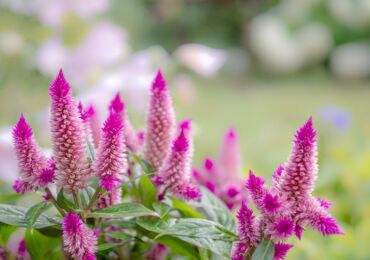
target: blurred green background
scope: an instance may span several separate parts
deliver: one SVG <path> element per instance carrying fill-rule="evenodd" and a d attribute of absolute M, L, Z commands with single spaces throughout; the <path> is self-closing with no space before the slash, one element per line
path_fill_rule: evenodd
<path fill-rule="evenodd" d="M 252 0 L 74 0 L 0 0 L 0 178 L 4 183 L 2 193 L 9 192 L 10 183 L 17 175 L 11 146 L 10 129 L 22 111 L 33 125 L 37 137 L 46 148 L 50 146 L 47 129 L 48 85 L 61 66 L 73 88 L 75 95 L 85 103 L 95 103 L 103 119 L 108 100 L 119 90 L 125 98 L 130 115 L 138 129 L 143 128 L 147 90 L 156 70 L 163 69 L 173 94 L 178 119 L 193 118 L 196 127 L 194 165 L 200 167 L 205 156 L 216 156 L 224 132 L 231 126 L 235 127 L 240 137 L 245 169 L 253 168 L 258 175 L 270 176 L 278 164 L 285 161 L 289 153 L 294 132 L 311 114 L 319 132 L 320 172 L 315 194 L 333 202 L 332 213 L 341 223 L 347 235 L 324 238 L 312 231 L 307 232 L 302 241 L 294 241 L 295 247 L 288 255 L 288 259 L 370 259 L 368 244 L 370 234 L 370 0 L 288 0 L 284 1 Z"/>

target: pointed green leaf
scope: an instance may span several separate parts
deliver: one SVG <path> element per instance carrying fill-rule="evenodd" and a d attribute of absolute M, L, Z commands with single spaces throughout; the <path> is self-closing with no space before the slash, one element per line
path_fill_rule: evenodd
<path fill-rule="evenodd" d="M 147 175 L 143 175 L 140 177 L 139 184 L 139 190 L 141 201 L 146 207 L 151 208 L 153 203 L 156 201 L 156 189 L 151 181 Z"/>
<path fill-rule="evenodd" d="M 174 197 L 170 196 L 170 198 L 173 204 L 173 208 L 179 211 L 183 217 L 188 218 L 203 218 L 203 216 L 194 209 L 182 201 Z"/>
<path fill-rule="evenodd" d="M 263 239 L 259 245 L 257 247 L 254 253 L 253 252 L 252 260 L 272 260 L 274 257 L 274 250 L 275 250 L 273 242 L 271 240 Z"/>
<path fill-rule="evenodd" d="M 52 204 L 51 203 L 46 201 L 42 201 L 42 202 L 36 204 L 30 208 L 29 209 L 26 213 L 25 219 L 28 226 L 28 227 L 32 228 L 36 221 L 43 212 L 44 212 L 51 207 Z"/>
<path fill-rule="evenodd" d="M 105 217 L 114 218 L 131 217 L 150 216 L 154 216 L 159 217 L 159 215 L 155 212 L 147 208 L 140 204 L 132 203 L 122 203 L 109 207 L 100 209 L 95 211 L 90 214 L 90 216 L 95 217 Z"/>
<path fill-rule="evenodd" d="M 155 202 L 154 201 L 153 206 L 154 210 L 159 214 L 162 219 L 171 209 L 171 206 L 163 202 L 157 202 L 159 201 Z"/>

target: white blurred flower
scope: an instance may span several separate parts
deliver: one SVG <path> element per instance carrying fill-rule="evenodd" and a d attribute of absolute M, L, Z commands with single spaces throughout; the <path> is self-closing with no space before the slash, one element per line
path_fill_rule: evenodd
<path fill-rule="evenodd" d="M 319 4 L 320 4 L 321 0 L 283 0 L 277 5 L 276 9 L 280 12 L 278 13 L 287 20 L 293 22 L 301 22 L 306 20 L 309 16 L 312 9 Z"/>
<path fill-rule="evenodd" d="M 0 36 L 0 51 L 2 52 L 6 55 L 15 55 L 20 53 L 21 52 L 24 45 L 24 41 L 23 38 L 18 32 L 14 31 L 8 31 L 10 32 L 1 33 Z"/>
<path fill-rule="evenodd" d="M 366 43 L 357 42 L 343 45 L 338 47 L 334 49 L 330 58 L 330 68 L 333 73 L 339 78 L 351 80 L 356 79 L 364 79 L 370 77 L 370 44 Z"/>
<path fill-rule="evenodd" d="M 321 24 L 316 22 L 317 23 L 312 23 L 308 24 L 303 27 L 296 33 L 295 38 L 297 46 L 300 50 L 303 57 L 305 63 L 310 65 L 319 62 L 323 61 L 328 55 L 333 45 L 333 40 L 330 32 L 328 28 Z"/>
<path fill-rule="evenodd" d="M 66 15 L 70 13 L 74 13 L 78 15 L 83 18 L 89 18 L 97 14 L 104 12 L 109 6 L 109 0 L 98 0 L 100 1 L 92 0 L 33 0 L 32 2 L 33 12 L 37 15 L 39 19 L 43 24 L 52 28 L 61 28 L 63 23 L 63 19 Z"/>
<path fill-rule="evenodd" d="M 370 21 L 370 0 L 330 0 L 327 1 L 329 12 L 335 17 L 338 22 L 347 26 L 353 29 L 365 29 L 369 27 Z"/>
<path fill-rule="evenodd" d="M 288 33 L 281 20 L 281 19 L 269 14 L 265 14 L 256 17 L 252 22 L 250 28 L 250 35 L 249 33 L 251 49 L 257 57 L 257 58 L 266 69 L 278 73 L 288 73 L 297 71 L 302 67 L 303 61 L 299 47 L 295 43 L 294 39 Z"/>
<path fill-rule="evenodd" d="M 206 77 L 210 77 L 214 75 L 224 64 L 227 58 L 227 54 L 224 50 L 211 48 L 203 45 L 197 44 L 186 44 L 181 46 L 175 51 L 174 56 L 177 61 L 183 65 L 202 75 Z"/>
<path fill-rule="evenodd" d="M 17 177 L 18 175 L 17 162 L 15 153 L 13 147 L 12 135 L 12 131 L 10 128 L 6 129 L 2 128 L 4 129 L 0 129 L 0 179 L 9 183 L 13 183 Z"/>
<path fill-rule="evenodd" d="M 64 47 L 61 39 L 55 37 L 46 42 L 39 50 L 36 56 L 36 63 L 41 72 L 53 76 L 62 67 L 72 86 L 79 87 L 96 82 L 101 74 L 110 67 L 118 64 L 124 60 L 128 55 L 129 51 L 128 40 L 127 34 L 125 30 L 108 22 L 103 21 L 96 24 L 78 46 L 72 49 Z"/>

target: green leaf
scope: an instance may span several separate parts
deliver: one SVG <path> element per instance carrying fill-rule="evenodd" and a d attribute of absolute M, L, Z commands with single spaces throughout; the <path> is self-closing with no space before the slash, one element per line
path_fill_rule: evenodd
<path fill-rule="evenodd" d="M 114 218 L 131 217 L 150 216 L 154 216 L 159 217 L 159 215 L 155 212 L 147 208 L 140 204 L 132 203 L 122 203 L 109 207 L 100 209 L 91 213 L 90 216 L 95 217 L 105 217 Z"/>
<path fill-rule="evenodd" d="M 141 201 L 146 207 L 151 208 L 153 203 L 156 201 L 156 189 L 151 181 L 147 175 L 143 175 L 140 177 L 139 184 L 139 190 Z"/>
<path fill-rule="evenodd" d="M 106 236 L 117 239 L 124 240 L 132 238 L 133 237 L 129 235 L 124 233 L 110 232 L 105 233 Z"/>
<path fill-rule="evenodd" d="M 51 207 L 52 204 L 51 203 L 46 201 L 39 202 L 41 203 L 36 204 L 30 208 L 29 209 L 26 213 L 25 219 L 28 226 L 28 227 L 32 228 L 39 216 L 44 212 Z"/>
<path fill-rule="evenodd" d="M 10 205 L 0 204 L 0 222 L 10 225 L 23 227 L 27 227 L 27 223 L 25 217 L 28 210 L 28 209 L 23 207 Z M 39 217 L 35 222 L 34 224 L 34 228 L 39 229 L 43 228 L 60 224 L 60 223 L 59 219 L 52 217 L 47 216 L 46 214 L 42 213 Z"/>
<path fill-rule="evenodd" d="M 192 245 L 175 237 L 165 235 L 156 239 L 156 241 L 169 247 L 170 248 L 172 253 L 175 254 L 184 255 L 190 257 L 190 259 L 198 259 L 198 254 L 196 248 Z"/>
<path fill-rule="evenodd" d="M 209 220 L 201 219 L 195 219 L 188 218 L 186 219 L 152 220 L 144 219 L 137 220 L 137 224 L 143 228 L 152 232 L 158 233 L 156 240 L 164 235 L 170 235 L 194 245 L 211 251 L 221 256 L 228 257 L 231 250 L 231 242 L 237 239 L 237 235 L 232 234 L 217 223 Z"/>
<path fill-rule="evenodd" d="M 231 232 L 235 232 L 236 228 L 236 223 L 234 215 L 230 211 L 227 207 L 222 201 L 206 188 L 201 188 L 202 196 L 201 200 L 198 207 L 203 210 L 208 219 L 212 220 L 220 224 Z"/>
<path fill-rule="evenodd" d="M 7 246 L 7 243 L 11 235 L 17 228 L 17 227 L 4 224 L 0 223 L 0 246 L 5 247 Z"/>
<path fill-rule="evenodd" d="M 0 196 L 0 203 L 7 202 L 14 200 L 16 200 L 22 196 L 22 194 L 8 194 Z"/>
<path fill-rule="evenodd" d="M 93 145 L 90 141 L 86 139 L 87 147 L 87 149 L 88 159 L 91 164 L 95 159 L 95 153 Z"/>
<path fill-rule="evenodd" d="M 60 253 L 58 257 L 56 255 L 60 250 L 59 246 L 61 242 L 61 238 L 60 237 L 56 238 L 47 237 L 42 235 L 41 233 L 36 230 L 32 229 L 28 229 L 26 232 L 25 237 L 26 246 L 28 251 L 32 258 L 33 259 L 61 259 Z M 53 255 L 55 257 L 49 257 Z"/>
<path fill-rule="evenodd" d="M 70 211 L 74 209 L 74 204 L 64 196 L 64 194 L 63 189 L 60 189 L 59 193 L 57 195 L 57 202 L 60 207 L 68 211 Z"/>
<path fill-rule="evenodd" d="M 275 250 L 273 242 L 271 240 L 263 239 L 259 245 L 257 247 L 254 253 L 253 252 L 252 260 L 272 260 L 274 257 L 274 252 Z"/>
<path fill-rule="evenodd" d="M 103 243 L 105 244 L 98 245 L 97 250 L 97 252 L 104 251 L 115 247 L 121 244 L 119 243 Z"/>
<path fill-rule="evenodd" d="M 170 196 L 170 198 L 173 204 L 173 208 L 179 211 L 183 217 L 188 218 L 203 218 L 203 216 L 191 207 L 182 201 L 174 197 Z"/>
<path fill-rule="evenodd" d="M 137 162 L 146 174 L 151 174 L 155 171 L 154 170 L 151 164 L 148 162 L 144 160 L 139 156 L 134 154 L 132 154 L 133 159 Z"/>
<path fill-rule="evenodd" d="M 152 206 L 153 206 L 154 209 L 160 216 L 162 218 L 171 210 L 171 206 L 163 202 L 154 202 Z"/>

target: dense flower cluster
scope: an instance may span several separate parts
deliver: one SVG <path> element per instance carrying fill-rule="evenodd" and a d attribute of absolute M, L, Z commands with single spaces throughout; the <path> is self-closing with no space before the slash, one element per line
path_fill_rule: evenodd
<path fill-rule="evenodd" d="M 202 170 L 197 169 L 193 169 L 193 176 L 198 184 L 206 187 L 220 198 L 231 209 L 240 206 L 242 201 L 246 198 L 246 192 L 243 188 L 242 165 L 239 141 L 235 129 L 231 128 L 225 134 L 221 147 L 219 157 L 217 161 L 207 158 L 204 161 L 204 166 Z"/>
<path fill-rule="evenodd" d="M 313 127 L 312 118 L 310 118 L 296 133 L 291 154 L 287 162 L 284 166 L 280 165 L 273 175 L 271 188 L 267 186 L 262 178 L 258 177 L 251 170 L 246 185 L 250 198 L 255 206 L 260 212 L 260 216 L 255 217 L 251 209 L 249 209 L 246 202 L 242 204 L 238 214 L 239 230 L 239 234 L 241 241 L 237 243 L 234 249 L 233 260 L 239 260 L 244 259 L 243 254 L 248 253 L 247 249 L 255 247 L 263 238 L 271 239 L 275 244 L 275 259 L 284 259 L 286 254 L 293 245 L 282 243 L 289 237 L 294 234 L 300 239 L 304 230 L 304 226 L 307 225 L 317 230 L 324 235 L 343 234 L 343 232 L 336 222 L 327 211 L 330 203 L 321 199 L 317 199 L 313 197 L 312 193 L 314 186 L 314 182 L 317 177 L 318 168 L 317 161 L 317 153 L 316 132 Z"/>

